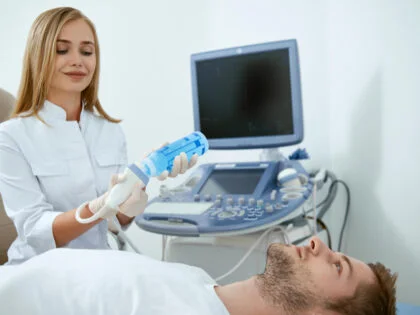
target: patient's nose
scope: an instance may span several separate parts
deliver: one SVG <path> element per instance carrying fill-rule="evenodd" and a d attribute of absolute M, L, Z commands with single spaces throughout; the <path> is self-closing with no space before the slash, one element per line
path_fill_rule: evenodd
<path fill-rule="evenodd" d="M 312 254 L 316 256 L 328 250 L 327 246 L 316 236 L 315 236 L 311 238 L 309 242 L 309 248 Z"/>

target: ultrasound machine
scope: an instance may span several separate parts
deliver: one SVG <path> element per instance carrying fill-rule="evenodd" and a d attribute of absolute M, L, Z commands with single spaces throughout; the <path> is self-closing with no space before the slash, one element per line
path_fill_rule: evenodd
<path fill-rule="evenodd" d="M 268 229 L 288 232 L 289 238 L 299 226 L 299 232 L 294 239 L 305 238 L 316 232 L 316 225 L 309 224 L 305 218 L 305 208 L 311 205 L 316 188 L 311 177 L 302 165 L 299 158 L 285 158 L 277 148 L 302 143 L 304 133 L 298 48 L 296 39 L 279 41 L 192 54 L 191 68 L 194 121 L 195 130 L 203 133 L 208 140 L 210 150 L 263 149 L 262 154 L 265 158 L 258 161 L 213 163 L 201 165 L 192 169 L 189 177 L 180 186 L 170 189 L 162 184 L 159 196 L 150 201 L 143 215 L 136 218 L 136 224 L 144 230 L 164 235 L 165 243 L 164 256 L 166 260 L 182 262 L 202 267 L 215 277 L 234 264 Z M 256 247 L 261 249 L 260 255 L 253 253 L 242 266 L 242 275 L 238 271 L 229 281 L 241 279 L 263 267 L 264 249 L 261 243 Z M 278 241 L 285 241 L 285 233 L 277 235 Z"/>

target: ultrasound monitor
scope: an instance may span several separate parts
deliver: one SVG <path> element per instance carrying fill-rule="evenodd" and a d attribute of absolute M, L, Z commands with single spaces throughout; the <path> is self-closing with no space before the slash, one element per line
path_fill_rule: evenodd
<path fill-rule="evenodd" d="M 279 41 L 198 53 L 191 55 L 191 69 L 195 130 L 201 131 L 207 138 L 211 149 L 242 149 L 280 147 L 300 143 L 303 139 L 303 123 L 301 89 L 298 50 L 296 39 Z"/>

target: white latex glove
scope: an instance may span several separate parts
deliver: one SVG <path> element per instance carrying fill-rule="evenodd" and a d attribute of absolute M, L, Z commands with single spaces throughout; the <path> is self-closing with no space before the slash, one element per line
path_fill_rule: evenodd
<path fill-rule="evenodd" d="M 147 204 L 148 196 L 138 182 L 133 187 L 132 191 L 128 198 L 120 205 L 116 211 L 106 216 L 107 218 L 113 215 L 116 215 L 118 211 L 124 214 L 129 217 L 134 217 L 138 215 L 143 213 Z M 101 196 L 93 200 L 88 204 L 89 210 L 93 213 L 98 212 L 104 205 L 109 192 L 113 186 L 126 180 L 126 176 L 122 174 L 114 174 L 111 179 L 108 191 Z"/>
<path fill-rule="evenodd" d="M 169 177 L 173 178 L 179 175 L 179 174 L 183 174 L 197 163 L 198 159 L 198 154 L 194 154 L 189 161 L 187 156 L 185 152 L 181 152 L 179 155 L 174 158 L 173 166 L 171 172 L 166 171 L 162 172 L 159 176 L 155 177 L 159 180 L 162 181 L 168 178 Z M 168 142 L 164 143 L 160 147 L 155 149 L 149 153 L 144 156 L 146 156 L 170 143 Z"/>
<path fill-rule="evenodd" d="M 194 153 L 189 162 L 185 152 L 181 152 L 178 156 L 176 156 L 174 160 L 172 169 L 170 173 L 166 170 L 163 172 L 158 176 L 157 175 L 158 180 L 164 180 L 168 177 L 174 178 L 180 174 L 183 174 L 197 163 L 198 159 L 198 155 Z"/>

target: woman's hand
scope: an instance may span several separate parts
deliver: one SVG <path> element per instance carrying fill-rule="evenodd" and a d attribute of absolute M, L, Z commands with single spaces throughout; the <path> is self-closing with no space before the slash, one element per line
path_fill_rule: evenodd
<path fill-rule="evenodd" d="M 134 217 L 138 215 L 143 213 L 147 204 L 148 200 L 148 196 L 144 188 L 140 187 L 140 183 L 136 183 L 133 188 L 129 196 L 123 203 L 119 205 L 117 210 L 123 214 L 129 217 Z M 122 174 L 114 174 L 111 178 L 109 188 L 107 192 L 89 203 L 89 210 L 93 213 L 98 212 L 105 204 L 105 202 L 110 190 L 116 185 L 125 181 L 126 180 L 126 176 Z"/>
<path fill-rule="evenodd" d="M 162 172 L 159 176 L 155 177 L 159 180 L 162 181 L 168 178 L 168 177 L 173 178 L 179 175 L 179 174 L 183 174 L 197 163 L 198 159 L 198 154 L 194 154 L 189 161 L 187 156 L 185 152 L 181 152 L 179 155 L 174 158 L 173 166 L 171 172 L 166 171 Z M 144 156 L 147 156 L 153 152 L 160 149 L 169 144 L 169 142 L 163 143 L 160 147 L 153 150 Z"/>

